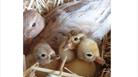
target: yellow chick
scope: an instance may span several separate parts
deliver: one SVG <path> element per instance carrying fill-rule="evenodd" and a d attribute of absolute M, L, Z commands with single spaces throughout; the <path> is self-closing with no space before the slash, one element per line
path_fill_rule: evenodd
<path fill-rule="evenodd" d="M 100 56 L 99 49 L 97 43 L 93 40 L 89 38 L 83 38 L 78 46 L 77 54 L 78 58 L 88 62 L 92 62 L 95 61 L 100 64 L 104 64 L 105 63 L 104 58 L 103 60 Z"/>
<path fill-rule="evenodd" d="M 76 54 L 75 50 L 76 52 L 75 48 L 76 50 L 77 46 L 80 42 L 81 38 L 85 36 L 83 33 L 78 33 L 74 31 L 70 31 L 67 37 L 65 37 L 65 39 L 61 44 L 59 48 L 59 55 L 62 61 L 63 61 L 66 56 L 67 56 L 67 58 L 66 62 L 69 62 L 73 60 L 76 56 L 75 54 Z"/>
<path fill-rule="evenodd" d="M 65 64 L 65 68 L 66 66 L 71 72 L 72 70 L 72 72 L 85 77 L 94 77 L 96 71 L 96 67 L 95 63 L 92 63 L 86 62 L 80 59 L 77 58 L 75 59 L 74 60 L 70 62 Z"/>

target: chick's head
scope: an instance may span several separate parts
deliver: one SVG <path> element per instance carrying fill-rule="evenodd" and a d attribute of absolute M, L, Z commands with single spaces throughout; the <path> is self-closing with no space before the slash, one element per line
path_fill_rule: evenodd
<path fill-rule="evenodd" d="M 65 40 L 64 44 L 63 48 L 67 49 L 66 48 L 71 50 L 75 49 L 80 42 L 82 38 L 86 37 L 84 33 L 78 32 L 73 30 L 71 31 L 67 34 L 66 41 Z"/>
<path fill-rule="evenodd" d="M 99 49 L 97 43 L 93 40 L 88 38 L 84 38 L 86 39 L 81 40 L 80 45 L 79 43 L 77 54 L 78 58 L 79 58 L 85 61 L 90 62 L 94 62 L 94 61 L 99 63 L 100 64 L 104 63 L 104 61 L 100 56 Z"/>
<path fill-rule="evenodd" d="M 84 37 L 86 36 L 82 33 L 75 31 L 77 30 L 73 30 L 71 31 L 65 35 L 64 39 L 59 48 L 59 55 L 61 59 L 61 60 L 65 60 L 64 59 L 67 55 L 67 61 L 65 62 L 69 62 L 73 60 L 76 56 L 76 52 L 75 52 L 77 48 L 77 46 L 80 42 L 83 37 Z"/>
<path fill-rule="evenodd" d="M 41 64 L 43 65 L 51 63 L 53 60 L 57 58 L 57 57 L 54 50 L 48 45 L 50 44 L 45 43 L 41 43 L 37 45 L 34 49 L 35 56 L 37 61 Z"/>

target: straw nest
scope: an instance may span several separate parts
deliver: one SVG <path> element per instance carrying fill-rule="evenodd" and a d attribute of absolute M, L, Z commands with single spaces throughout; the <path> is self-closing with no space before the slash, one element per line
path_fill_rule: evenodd
<path fill-rule="evenodd" d="M 99 45 L 100 49 L 102 58 L 104 58 L 106 62 L 107 63 L 103 66 L 99 66 L 99 69 L 98 69 L 95 77 L 111 77 L 111 31 L 107 33 L 102 40 L 102 42 L 100 46 Z"/>
<path fill-rule="evenodd" d="M 99 65 L 95 77 L 111 77 L 111 31 L 107 33 L 102 40 L 101 44 L 99 45 L 100 51 L 102 58 L 104 58 L 106 62 L 106 64 L 102 66 Z M 74 0 L 24 0 L 23 6 L 24 10 L 26 8 L 30 9 L 34 9 L 38 11 L 41 15 L 46 14 L 47 14 L 52 10 L 58 6 L 62 5 L 62 4 L 72 1 L 76 1 Z M 44 72 L 50 73 L 51 72 L 55 70 L 40 68 L 38 63 L 35 64 L 31 66 L 31 67 L 24 71 L 24 77 L 27 77 L 25 76 L 29 75 L 29 77 L 36 77 L 35 75 L 35 71 L 38 70 Z M 58 74 L 59 72 L 59 76 L 48 76 L 51 77 L 60 77 L 61 75 L 68 76 L 68 75 L 74 77 L 83 77 L 72 73 L 71 71 L 66 68 L 64 69 L 69 70 L 67 71 L 71 73 L 67 73 L 62 71 L 64 64 L 66 60 L 66 58 L 62 63 L 59 71 L 55 71 L 54 73 Z"/>
<path fill-rule="evenodd" d="M 31 9 L 29 8 L 36 9 L 39 13 L 43 14 L 47 14 L 48 13 L 55 8 L 56 8 L 56 7 L 68 2 L 74 1 L 76 0 L 24 0 L 23 8 L 25 8 L 23 9 L 27 8 Z"/>

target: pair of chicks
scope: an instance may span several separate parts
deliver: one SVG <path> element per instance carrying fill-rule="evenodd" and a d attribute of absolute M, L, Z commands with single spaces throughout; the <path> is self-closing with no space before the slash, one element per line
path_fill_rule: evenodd
<path fill-rule="evenodd" d="M 104 59 L 100 57 L 99 49 L 97 43 L 92 39 L 87 37 L 85 33 L 79 32 L 75 30 L 76 31 L 73 31 L 69 32 L 69 33 L 66 37 L 64 41 L 62 43 L 59 48 L 59 55 L 62 61 L 67 55 L 67 58 L 65 66 L 66 67 L 73 72 L 79 75 L 86 77 L 94 77 L 95 74 L 97 69 L 96 66 L 95 62 L 99 64 L 103 64 L 105 63 Z"/>
<path fill-rule="evenodd" d="M 94 40 L 89 38 L 83 33 L 72 31 L 71 31 L 63 42 L 60 46 L 59 49 L 59 55 L 61 58 L 61 60 L 65 60 L 64 59 L 67 55 L 67 61 L 65 62 L 69 62 L 76 58 L 78 58 L 87 62 L 94 62 L 94 61 L 100 64 L 104 64 L 105 63 L 104 58 L 103 60 L 100 56 L 99 49 L 97 44 Z"/>

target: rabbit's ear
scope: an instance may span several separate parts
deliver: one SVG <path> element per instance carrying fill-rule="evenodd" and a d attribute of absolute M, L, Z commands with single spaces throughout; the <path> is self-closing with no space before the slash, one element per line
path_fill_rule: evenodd
<path fill-rule="evenodd" d="M 98 56 L 97 58 L 96 56 L 95 62 L 97 62 L 97 63 L 102 65 L 105 64 L 105 60 L 102 58 Z"/>

